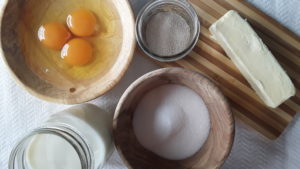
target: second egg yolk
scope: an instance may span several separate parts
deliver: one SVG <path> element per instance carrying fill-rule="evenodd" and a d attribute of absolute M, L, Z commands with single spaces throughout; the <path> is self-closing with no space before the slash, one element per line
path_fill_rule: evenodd
<path fill-rule="evenodd" d="M 76 10 L 69 15 L 68 14 L 67 20 L 67 24 L 72 33 L 78 36 L 89 36 L 95 33 L 96 29 L 97 22 L 96 18 L 93 13 L 87 10 L 81 9 L 77 10 Z"/>
<path fill-rule="evenodd" d="M 42 44 L 48 47 L 49 48 L 56 50 L 60 50 L 69 39 L 71 36 L 71 35 L 66 27 L 62 24 L 54 22 L 52 22 L 41 26 L 38 31 L 38 37 Z"/>
<path fill-rule="evenodd" d="M 64 61 L 68 64 L 75 66 L 82 66 L 88 63 L 92 60 L 92 55 L 93 51 L 92 46 L 88 41 L 81 38 L 76 38 L 71 40 L 66 44 L 65 44 L 61 52 L 61 56 Z"/>

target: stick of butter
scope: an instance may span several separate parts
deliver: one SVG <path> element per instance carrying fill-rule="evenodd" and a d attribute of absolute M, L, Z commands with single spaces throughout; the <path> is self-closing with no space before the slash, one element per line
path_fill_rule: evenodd
<path fill-rule="evenodd" d="M 275 108 L 292 96 L 295 95 L 295 87 L 286 73 L 261 39 L 247 22 L 235 11 L 231 10 L 213 24 L 209 29 L 213 36 L 222 47 L 240 71 L 250 84 L 257 94 L 265 103 L 269 107 Z"/>

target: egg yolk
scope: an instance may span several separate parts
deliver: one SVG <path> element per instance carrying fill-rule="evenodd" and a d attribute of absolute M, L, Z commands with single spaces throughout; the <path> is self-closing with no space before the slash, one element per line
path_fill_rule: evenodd
<path fill-rule="evenodd" d="M 56 50 L 60 50 L 69 39 L 70 39 L 71 35 L 67 28 L 62 24 L 54 22 L 53 22 L 41 26 L 38 31 L 38 37 L 42 44 L 49 48 Z"/>
<path fill-rule="evenodd" d="M 61 56 L 64 61 L 68 64 L 75 66 L 82 66 L 88 63 L 92 60 L 92 55 L 93 51 L 92 46 L 87 40 L 80 38 L 76 38 L 69 41 L 69 42 L 65 44 L 61 52 Z"/>
<path fill-rule="evenodd" d="M 67 24 L 69 28 L 74 35 L 81 36 L 89 36 L 95 33 L 96 29 L 97 22 L 96 18 L 93 13 L 87 10 L 81 9 L 80 9 L 71 13 L 67 18 Z"/>

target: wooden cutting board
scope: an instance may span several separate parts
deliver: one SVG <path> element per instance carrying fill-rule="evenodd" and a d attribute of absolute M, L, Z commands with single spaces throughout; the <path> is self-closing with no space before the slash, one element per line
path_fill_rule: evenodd
<path fill-rule="evenodd" d="M 201 34 L 198 43 L 192 52 L 185 58 L 176 62 L 166 63 L 156 62 L 163 67 L 182 67 L 196 71 L 206 75 L 219 85 L 223 92 L 227 97 L 231 104 L 233 112 L 239 118 L 270 139 L 275 139 L 280 135 L 291 121 L 296 113 L 300 111 L 300 38 L 295 35 L 274 20 L 243 0 L 190 0 L 198 14 L 201 24 Z M 276 109 L 269 108 L 265 106 L 235 66 L 227 56 L 223 50 L 212 38 L 208 30 L 209 26 L 231 9 L 238 11 L 248 21 L 263 40 L 289 75 L 297 89 L 297 94 L 293 97 L 285 102 Z"/>

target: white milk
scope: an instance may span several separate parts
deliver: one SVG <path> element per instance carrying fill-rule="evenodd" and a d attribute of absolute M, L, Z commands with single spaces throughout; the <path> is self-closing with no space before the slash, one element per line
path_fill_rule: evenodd
<path fill-rule="evenodd" d="M 98 166 L 102 166 L 105 161 L 110 155 L 112 151 L 112 140 L 110 132 L 111 128 L 112 117 L 108 113 L 104 112 L 97 107 L 89 104 L 85 104 L 83 105 L 77 106 L 54 115 L 47 121 L 50 124 L 54 122 L 57 123 L 63 123 L 71 126 L 79 132 L 85 138 L 87 143 L 90 147 L 93 152 L 95 161 L 95 168 L 98 168 Z M 81 169 L 81 165 L 79 157 L 74 148 L 67 141 L 60 137 L 55 135 L 49 134 L 43 134 L 35 136 L 28 147 L 27 152 L 27 160 L 32 169 Z"/>
<path fill-rule="evenodd" d="M 135 111 L 133 119 L 133 128 L 139 142 L 147 149 L 162 157 L 173 160 L 179 160 L 187 158 L 195 154 L 200 149 L 207 139 L 210 129 L 210 122 L 208 110 L 201 97 L 191 89 L 185 86 L 172 84 L 168 84 L 157 87 L 145 94 L 139 103 Z"/>

